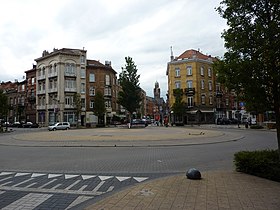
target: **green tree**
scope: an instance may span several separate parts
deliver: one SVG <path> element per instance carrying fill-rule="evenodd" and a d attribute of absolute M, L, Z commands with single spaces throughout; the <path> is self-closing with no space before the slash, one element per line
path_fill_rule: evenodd
<path fill-rule="evenodd" d="M 183 121 L 183 117 L 185 113 L 185 105 L 183 101 L 182 102 L 183 94 L 183 90 L 178 88 L 173 90 L 173 93 L 175 97 L 175 102 L 172 106 L 171 109 L 173 112 L 175 120 L 175 123 L 182 123 Z"/>
<path fill-rule="evenodd" d="M 104 97 L 101 91 L 97 91 L 94 99 L 94 113 L 98 118 L 98 123 L 99 125 L 104 124 L 104 115 L 106 111 L 105 102 Z"/>
<path fill-rule="evenodd" d="M 73 97 L 73 100 L 74 106 L 76 110 L 76 118 L 77 122 L 76 126 L 78 127 L 79 125 L 80 116 L 81 112 L 81 107 L 82 109 L 81 104 L 81 95 L 79 93 L 75 93 Z"/>
<path fill-rule="evenodd" d="M 7 95 L 2 91 L 4 90 L 0 90 L 0 118 L 4 118 L 5 117 L 6 119 L 9 107 L 8 103 L 8 99 Z"/>
<path fill-rule="evenodd" d="M 139 81 L 140 75 L 137 74 L 137 69 L 135 64 L 131 57 L 125 57 L 126 64 L 124 69 L 122 66 L 122 71 L 120 74 L 119 79 L 119 83 L 121 87 L 121 91 L 119 91 L 118 99 L 118 103 L 124 107 L 129 113 L 129 119 L 131 122 L 131 115 L 140 107 L 140 103 L 142 99 L 141 92 L 140 84 Z"/>
<path fill-rule="evenodd" d="M 280 17 L 279 13 L 280 9 L 280 5 L 278 0 L 223 0 L 217 10 L 221 17 L 227 20 L 228 28 L 221 34 L 225 41 L 225 46 L 227 50 L 222 60 L 215 64 L 219 79 L 225 83 L 228 87 L 235 89 L 236 92 L 241 95 L 246 103 L 246 108 L 261 112 L 268 110 L 274 110 L 276 117 L 276 122 L 278 145 L 279 157 L 280 159 L 280 68 Z"/>

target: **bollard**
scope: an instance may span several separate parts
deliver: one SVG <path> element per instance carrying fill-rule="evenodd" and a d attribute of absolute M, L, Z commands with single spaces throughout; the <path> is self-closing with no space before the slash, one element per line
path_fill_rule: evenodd
<path fill-rule="evenodd" d="M 187 172 L 186 175 L 188 179 L 201 179 L 201 175 L 200 171 L 194 168 L 190 168 Z"/>

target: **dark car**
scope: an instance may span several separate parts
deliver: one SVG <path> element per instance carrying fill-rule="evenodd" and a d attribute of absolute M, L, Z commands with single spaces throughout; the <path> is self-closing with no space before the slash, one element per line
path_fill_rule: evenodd
<path fill-rule="evenodd" d="M 233 118 L 230 119 L 230 124 L 240 124 L 241 123 L 240 120 Z"/>
<path fill-rule="evenodd" d="M 218 118 L 217 121 L 217 125 L 226 125 L 230 124 L 230 120 L 229 119 L 224 117 L 225 118 Z"/>
<path fill-rule="evenodd" d="M 21 126 L 24 128 L 38 128 L 39 126 L 37 123 L 27 122 Z"/>

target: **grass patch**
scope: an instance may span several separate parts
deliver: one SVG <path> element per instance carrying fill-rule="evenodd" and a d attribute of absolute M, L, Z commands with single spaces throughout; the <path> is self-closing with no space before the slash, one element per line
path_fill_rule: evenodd
<path fill-rule="evenodd" d="M 234 162 L 236 167 L 236 171 L 242 172 L 253 175 L 279 182 L 280 182 L 280 164 L 278 150 L 263 150 L 259 151 L 241 151 L 234 154 Z"/>

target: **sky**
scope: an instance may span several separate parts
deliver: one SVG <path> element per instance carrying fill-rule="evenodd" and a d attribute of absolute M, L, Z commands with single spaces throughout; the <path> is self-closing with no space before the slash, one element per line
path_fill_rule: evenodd
<path fill-rule="evenodd" d="M 171 51 L 170 47 L 172 46 L 174 56 L 178 56 L 188 49 L 200 50 L 203 54 L 222 57 L 225 51 L 224 44 L 221 34 L 226 27 L 226 21 L 220 17 L 215 8 L 219 6 L 221 0 L 154 0 L 51 0 L 15 0 L 5 1 L 1 0 L 0 15 L 0 80 L 5 82 L 17 80 L 22 81 L 26 71 L 32 68 L 35 59 L 41 57 L 43 50 L 52 52 L 54 48 L 71 48 L 87 50 L 87 59 L 97 60 L 104 64 L 106 60 L 110 61 L 114 70 L 119 73 L 125 65 L 125 57 L 130 56 L 137 66 L 141 88 L 146 91 L 147 95 L 153 97 L 153 90 L 156 80 L 161 88 L 161 97 L 165 98 L 167 91 L 167 79 L 166 72 L 167 64 L 170 60 Z"/>

